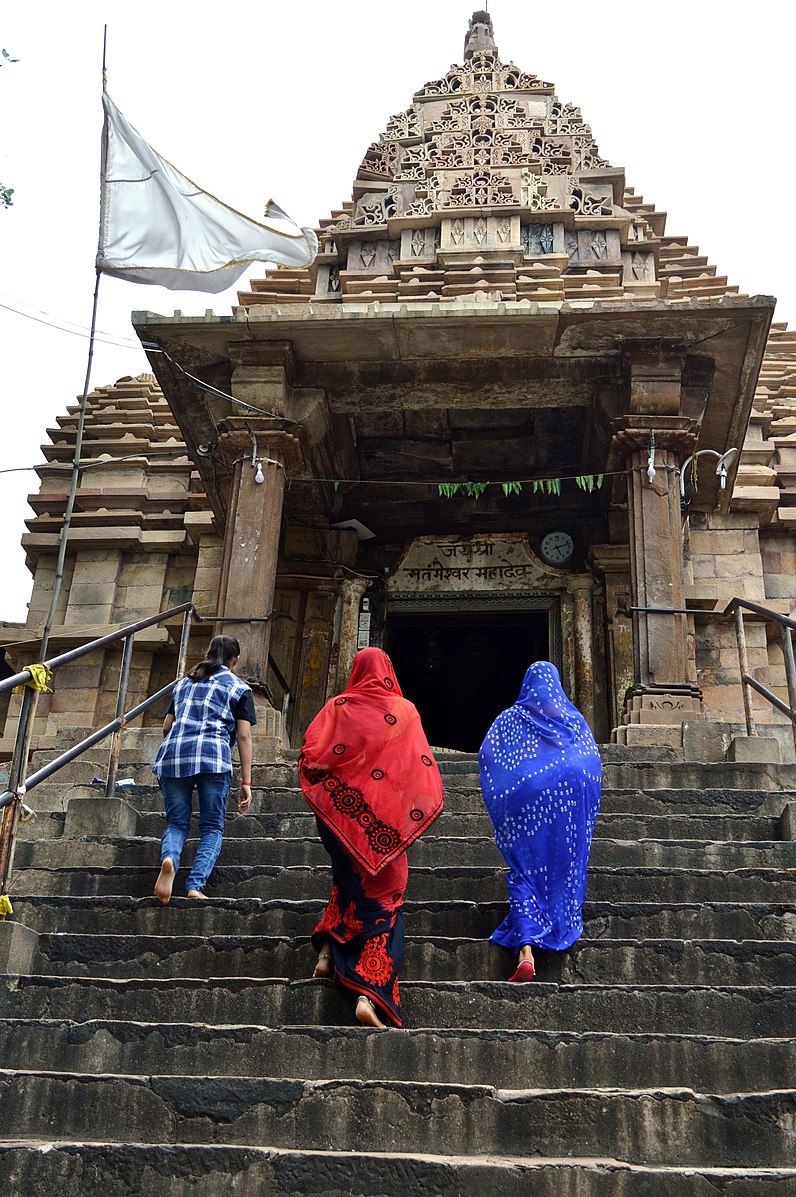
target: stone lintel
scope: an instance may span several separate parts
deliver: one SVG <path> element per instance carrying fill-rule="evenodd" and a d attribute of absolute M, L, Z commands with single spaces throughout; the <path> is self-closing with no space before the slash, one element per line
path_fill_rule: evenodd
<path fill-rule="evenodd" d="M 296 375 L 296 362 L 293 344 L 290 340 L 274 341 L 248 341 L 230 342 L 229 347 L 230 361 L 236 373 L 239 368 L 282 368 L 288 385 L 293 385 Z"/>

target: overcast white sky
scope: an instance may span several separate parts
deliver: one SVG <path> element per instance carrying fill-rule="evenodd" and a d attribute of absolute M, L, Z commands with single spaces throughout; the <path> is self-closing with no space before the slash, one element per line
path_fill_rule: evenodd
<path fill-rule="evenodd" d="M 153 147 L 204 188 L 257 219 L 269 194 L 300 224 L 313 225 L 349 197 L 357 166 L 392 114 L 408 107 L 414 91 L 459 61 L 472 5 L 462 0 L 408 0 L 383 6 L 373 0 L 209 3 L 181 0 L 65 4 L 43 1 L 8 7 L 0 23 L 0 43 L 20 62 L 0 68 L 0 181 L 15 188 L 13 208 L 0 214 L 0 355 L 4 425 L 0 443 L 0 470 L 39 463 L 47 429 L 83 389 L 88 339 L 7 311 L 9 306 L 60 326 L 68 322 L 88 333 L 97 245 L 102 28 L 108 20 L 108 90 L 121 109 Z M 626 169 L 628 183 L 668 214 L 667 232 L 686 235 L 745 293 L 777 296 L 777 320 L 796 322 L 791 216 L 795 185 L 793 52 L 796 6 L 791 0 L 666 0 L 657 6 L 622 0 L 603 6 L 580 0 L 556 7 L 533 0 L 489 0 L 501 58 L 556 84 L 559 98 L 579 104 L 607 160 Z M 204 296 L 102 279 L 98 328 L 124 346 L 97 343 L 92 380 L 98 386 L 149 368 L 143 353 L 133 346 L 129 315 L 132 310 L 228 313 L 236 292 Z M 4 585 L 0 595 L 0 618 L 24 620 L 31 584 L 19 543 L 29 511 L 25 498 L 39 483 L 34 473 L 0 474 L 0 556 Z"/>

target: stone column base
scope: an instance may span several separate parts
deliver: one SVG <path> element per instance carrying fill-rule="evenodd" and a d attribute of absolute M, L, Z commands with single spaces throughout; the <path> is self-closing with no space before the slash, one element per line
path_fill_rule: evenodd
<path fill-rule="evenodd" d="M 659 724 L 671 725 L 684 723 L 705 717 L 701 691 L 698 687 L 685 684 L 658 690 L 635 686 L 629 690 L 625 697 L 622 724 L 654 725 Z"/>
<path fill-rule="evenodd" d="M 282 712 L 274 708 L 262 694 L 254 690 L 254 697 L 257 722 L 252 728 L 253 748 L 253 765 L 257 765 L 281 760 L 284 750 L 291 748 Z"/>

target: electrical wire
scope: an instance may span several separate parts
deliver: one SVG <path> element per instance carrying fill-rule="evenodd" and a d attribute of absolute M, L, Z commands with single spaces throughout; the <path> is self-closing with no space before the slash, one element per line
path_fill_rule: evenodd
<path fill-rule="evenodd" d="M 174 369 L 187 379 L 196 388 L 215 397 L 240 407 L 251 413 L 278 420 L 288 424 L 300 426 L 301 422 L 277 413 L 268 412 L 226 393 L 191 374 L 164 349 L 155 342 L 149 341 L 141 341 L 141 347 L 148 353 L 157 353 L 162 355 Z"/>
<path fill-rule="evenodd" d="M 42 311 L 38 316 L 21 310 L 9 304 L 0 302 L 0 308 L 56 330 L 90 339 L 90 332 L 85 326 L 77 325 L 66 327 L 74 322 L 72 322 Z M 142 348 L 140 342 L 112 334 L 99 332 L 95 334 L 95 339 L 116 348 L 132 350 Z M 52 316 L 52 319 L 45 319 L 46 316 Z M 59 319 L 66 323 L 58 323 Z"/>

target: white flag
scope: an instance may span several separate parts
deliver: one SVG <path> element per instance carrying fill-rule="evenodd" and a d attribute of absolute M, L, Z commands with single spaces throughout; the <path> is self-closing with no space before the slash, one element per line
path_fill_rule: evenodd
<path fill-rule="evenodd" d="M 134 129 L 106 94 L 102 93 L 104 110 L 101 224 L 96 269 L 129 281 L 160 285 L 172 289 L 220 292 L 233 284 L 254 261 L 272 261 L 295 267 L 308 267 L 317 255 L 317 237 L 311 229 L 300 229 L 272 200 L 267 203 L 263 224 L 246 217 L 199 188 L 155 152 Z"/>

